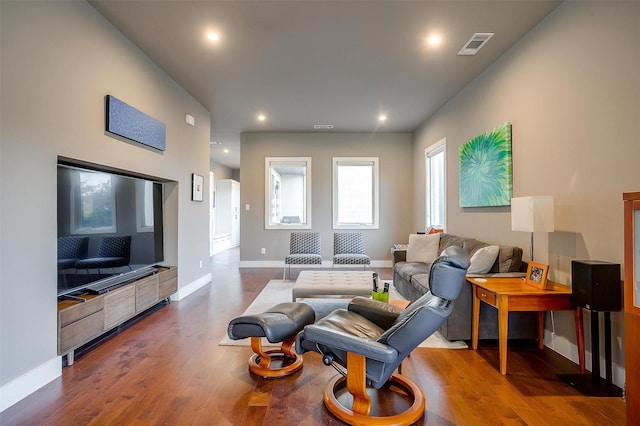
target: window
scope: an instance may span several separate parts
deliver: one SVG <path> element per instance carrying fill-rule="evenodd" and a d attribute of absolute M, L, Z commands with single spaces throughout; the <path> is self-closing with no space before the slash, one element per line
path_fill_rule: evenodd
<path fill-rule="evenodd" d="M 426 204 L 426 220 L 425 218 L 426 229 L 433 227 L 441 229 L 445 229 L 446 221 L 446 138 L 444 138 L 425 150 L 425 180 L 426 178 L 425 186 L 426 192 L 425 196 Z"/>
<path fill-rule="evenodd" d="M 214 172 L 209 171 L 209 176 L 209 217 L 210 251 L 210 255 L 215 254 L 214 240 L 214 236 L 216 232 L 216 219 L 215 198 L 216 194 L 215 189 L 215 184 L 216 185 Z"/>
<path fill-rule="evenodd" d="M 71 227 L 74 234 L 112 233 L 116 231 L 115 189 L 113 184 L 112 177 L 108 174 L 96 172 L 78 172 L 71 181 L 72 189 Z"/>
<path fill-rule="evenodd" d="M 378 176 L 378 158 L 344 157 L 333 157 L 333 229 L 378 229 L 379 225 Z"/>
<path fill-rule="evenodd" d="M 153 182 L 149 181 L 143 181 L 135 180 L 136 192 L 136 201 L 137 223 L 137 232 L 154 232 L 154 216 L 153 193 Z"/>
<path fill-rule="evenodd" d="M 265 162 L 265 229 L 311 229 L 311 157 L 296 158 L 292 157 L 284 157 L 280 158 L 266 157 Z"/>

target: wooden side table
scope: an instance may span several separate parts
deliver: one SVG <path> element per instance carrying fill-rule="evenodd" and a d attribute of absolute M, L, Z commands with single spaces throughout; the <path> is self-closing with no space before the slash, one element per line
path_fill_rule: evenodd
<path fill-rule="evenodd" d="M 551 289 L 547 290 L 541 290 L 526 284 L 522 278 L 468 278 L 467 281 L 472 285 L 473 295 L 472 338 L 472 347 L 475 351 L 478 346 L 480 302 L 484 302 L 498 309 L 499 333 L 499 347 L 500 369 L 501 374 L 506 375 L 507 364 L 508 313 L 512 311 L 538 311 L 538 347 L 542 350 L 544 343 L 544 312 L 558 310 L 573 310 L 575 314 L 576 332 L 580 370 L 583 374 L 585 370 L 584 339 L 584 332 L 582 320 L 582 310 L 573 308 L 571 302 L 571 288 L 556 282 L 550 281 Z"/>
<path fill-rule="evenodd" d="M 407 300 L 394 299 L 390 299 L 388 303 L 395 306 L 405 309 L 408 307 L 411 302 Z"/>

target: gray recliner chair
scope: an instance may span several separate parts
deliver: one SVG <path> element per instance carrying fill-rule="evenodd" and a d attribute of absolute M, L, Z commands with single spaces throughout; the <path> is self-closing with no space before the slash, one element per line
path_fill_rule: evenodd
<path fill-rule="evenodd" d="M 355 297 L 346 309 L 338 309 L 311 325 L 306 326 L 296 337 L 296 349 L 298 353 L 313 351 L 321 354 L 326 365 L 338 364 L 347 368 L 345 377 L 338 375 L 327 384 L 324 391 L 324 401 L 328 409 L 341 420 L 350 424 L 412 424 L 423 416 L 425 407 L 425 398 L 420 388 L 404 376 L 394 373 L 404 359 L 423 341 L 437 330 L 452 311 L 453 303 L 460 293 L 470 262 L 468 256 L 461 247 L 449 247 L 432 263 L 429 277 L 430 291 L 404 309 L 391 305 L 360 297 Z M 413 405 L 402 413 L 384 417 L 373 417 L 369 415 L 371 406 L 370 399 L 366 391 L 367 384 L 379 390 L 388 380 L 403 388 L 413 397 Z M 353 396 L 353 407 L 345 407 L 335 398 L 336 390 L 342 387 L 346 379 L 348 392 Z"/>

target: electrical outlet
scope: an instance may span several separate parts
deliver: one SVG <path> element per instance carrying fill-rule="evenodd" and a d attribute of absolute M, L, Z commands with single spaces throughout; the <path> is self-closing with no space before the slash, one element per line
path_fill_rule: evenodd
<path fill-rule="evenodd" d="M 266 249 L 265 248 L 261 248 L 261 254 L 266 254 Z"/>

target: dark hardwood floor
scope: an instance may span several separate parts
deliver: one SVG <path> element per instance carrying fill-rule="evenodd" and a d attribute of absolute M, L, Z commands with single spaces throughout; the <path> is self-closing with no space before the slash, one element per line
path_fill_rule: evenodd
<path fill-rule="evenodd" d="M 245 364 L 251 352 L 249 347 L 218 346 L 229 321 L 243 311 L 269 280 L 282 278 L 282 269 L 237 269 L 238 252 L 236 248 L 214 256 L 212 263 L 213 282 L 179 302 L 155 310 L 79 356 L 73 366 L 64 368 L 61 377 L 0 414 L 0 424 L 5 425 L 271 425 L 342 425 L 324 408 L 322 401 L 323 386 L 336 371 L 323 365 L 317 354 L 306 354 L 304 368 L 293 376 L 282 379 L 263 380 L 250 375 Z M 503 376 L 498 373 L 498 352 L 496 342 L 487 342 L 478 350 L 416 349 L 403 364 L 403 372 L 423 389 L 428 403 L 422 423 L 429 425 L 624 425 L 626 420 L 623 398 L 600 398 L 583 396 L 556 378 L 556 373 L 577 373 L 577 366 L 547 349 L 541 352 L 529 346 L 510 348 L 508 374 Z M 377 269 L 383 279 L 390 278 L 391 270 Z"/>

